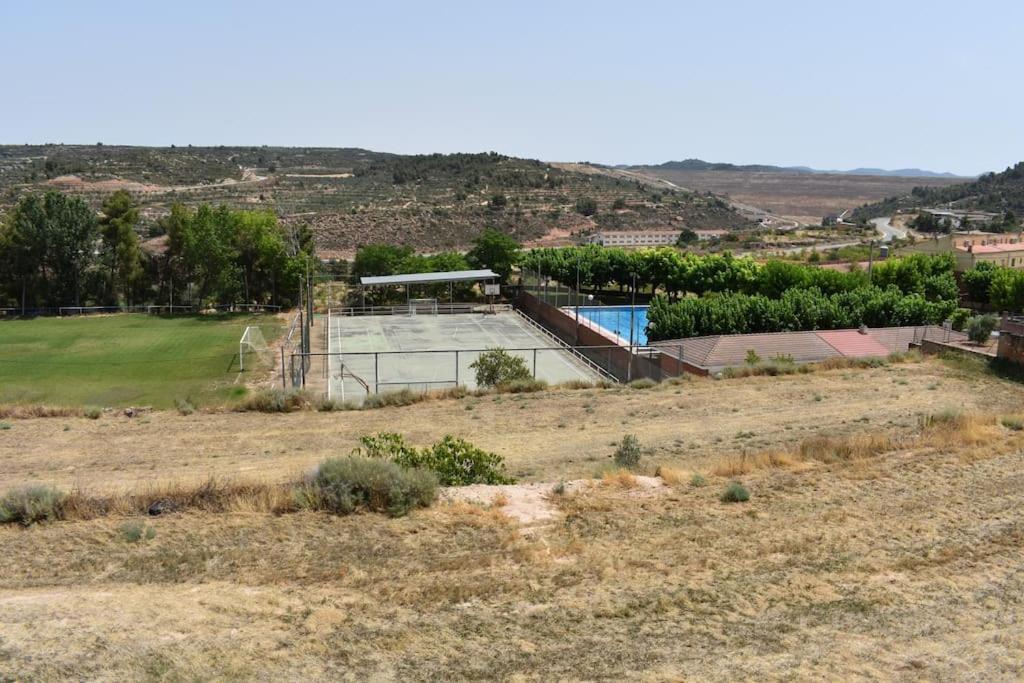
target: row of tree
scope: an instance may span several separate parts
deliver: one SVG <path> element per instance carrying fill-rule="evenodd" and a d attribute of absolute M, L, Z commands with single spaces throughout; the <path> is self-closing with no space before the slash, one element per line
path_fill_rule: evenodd
<path fill-rule="evenodd" d="M 963 285 L 971 302 L 991 306 L 999 311 L 1024 312 L 1024 271 L 980 261 L 975 268 L 963 274 Z"/>
<path fill-rule="evenodd" d="M 205 207 L 190 209 L 177 204 L 159 223 L 159 231 L 167 234 L 166 245 L 151 251 L 142 250 L 138 236 L 140 213 L 129 193 L 120 190 L 105 200 L 98 214 L 79 198 L 56 192 L 23 197 L 0 227 L 0 305 L 29 309 L 64 306 L 108 306 L 156 303 L 255 303 L 288 305 L 295 302 L 303 276 L 314 265 L 312 240 L 308 229 L 282 227 L 272 213 Z"/>
<path fill-rule="evenodd" d="M 893 285 L 887 288 L 869 286 L 829 295 L 816 288 L 787 290 L 779 298 L 735 293 L 710 295 L 671 302 L 664 296 L 657 296 L 651 302 L 648 312 L 648 338 L 653 341 L 708 335 L 853 328 L 863 324 L 874 327 L 932 324 L 942 322 L 951 316 L 957 308 L 955 300 L 930 301 L 922 294 L 906 294 Z"/>
<path fill-rule="evenodd" d="M 825 294 L 847 292 L 873 285 L 883 288 L 894 286 L 906 294 L 919 294 L 930 300 L 956 300 L 958 291 L 954 274 L 955 259 L 950 255 L 915 255 L 876 263 L 870 274 L 862 270 L 842 272 L 776 259 L 761 263 L 749 258 L 737 258 L 727 254 L 700 255 L 681 252 L 673 248 L 646 249 L 635 251 L 591 245 L 582 247 L 534 249 L 524 254 L 520 261 L 522 267 L 566 284 L 580 283 L 581 288 L 600 290 L 612 285 L 664 292 L 671 301 L 688 293 L 699 295 L 729 292 L 778 298 L 791 289 L 817 289 Z"/>

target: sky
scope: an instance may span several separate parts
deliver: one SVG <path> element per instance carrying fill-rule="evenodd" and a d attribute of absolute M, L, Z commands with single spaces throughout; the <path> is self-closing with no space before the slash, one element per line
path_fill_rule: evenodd
<path fill-rule="evenodd" d="M 57 142 L 153 145 L 262 145 L 357 147 L 399 153 L 494 151 L 543 160 L 635 164 L 692 158 L 735 163 L 763 163 L 835 169 L 914 167 L 970 175 L 1003 168 L 1024 158 L 1024 59 L 1020 51 L 1024 4 L 1015 0 L 804 2 L 789 1 L 645 2 L 397 2 L 176 0 L 172 2 L 5 0 L 0 4 L 2 86 L 0 90 L 0 144 Z"/>

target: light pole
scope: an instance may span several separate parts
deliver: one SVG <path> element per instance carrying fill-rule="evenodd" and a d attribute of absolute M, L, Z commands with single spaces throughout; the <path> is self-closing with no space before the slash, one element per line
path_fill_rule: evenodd
<path fill-rule="evenodd" d="M 634 334 L 635 316 L 636 282 L 636 274 L 634 270 L 631 274 L 632 281 L 631 292 L 630 321 L 629 350 L 627 370 L 627 383 L 631 381 L 633 358 Z"/>

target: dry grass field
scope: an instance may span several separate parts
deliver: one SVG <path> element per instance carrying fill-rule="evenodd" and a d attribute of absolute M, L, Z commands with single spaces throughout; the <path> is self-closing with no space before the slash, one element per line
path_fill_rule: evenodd
<path fill-rule="evenodd" d="M 964 182 L 963 178 L 872 176 L 786 172 L 706 171 L 641 167 L 634 170 L 692 190 L 709 191 L 768 211 L 774 214 L 813 224 L 829 213 L 837 213 L 889 197 L 908 194 L 916 186 L 942 186 Z"/>
<path fill-rule="evenodd" d="M 193 680 L 293 679 L 402 680 L 470 679 L 563 680 L 815 679 L 1014 680 L 1024 675 L 1023 577 L 1020 560 L 1024 542 L 1023 430 L 998 416 L 1020 416 L 1024 388 L 966 366 L 933 360 L 861 371 L 839 370 L 772 378 L 693 382 L 650 389 L 585 390 L 433 401 L 395 410 L 280 415 L 151 413 L 138 417 L 8 419 L 11 428 L 0 432 L 0 487 L 41 480 L 95 492 L 140 488 L 162 477 L 194 482 L 210 476 L 285 481 L 327 455 L 346 453 L 360 434 L 388 428 L 422 444 L 450 430 L 505 456 L 515 474 L 542 487 L 553 517 L 524 527 L 508 515 L 505 495 L 489 506 L 450 501 L 396 520 L 368 513 L 341 518 L 319 513 L 189 512 L 152 518 L 111 517 L 0 529 L 6 571 L 0 573 L 0 679 Z M 636 433 L 648 449 L 642 469 L 662 468 L 663 481 L 639 487 L 630 475 L 574 484 L 559 495 L 550 482 L 592 476 L 624 433 Z M 750 502 L 730 505 L 719 498 L 733 478 L 750 489 Z M 126 520 L 153 530 L 135 543 L 125 537 Z"/>

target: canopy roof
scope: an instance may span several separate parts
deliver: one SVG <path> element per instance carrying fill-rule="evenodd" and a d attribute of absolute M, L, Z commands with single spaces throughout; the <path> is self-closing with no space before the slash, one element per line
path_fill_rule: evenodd
<path fill-rule="evenodd" d="M 360 278 L 361 284 L 366 285 L 396 285 L 437 283 L 497 279 L 498 275 L 488 268 L 480 270 L 450 271 L 427 273 L 414 273 L 384 276 L 364 276 Z"/>

